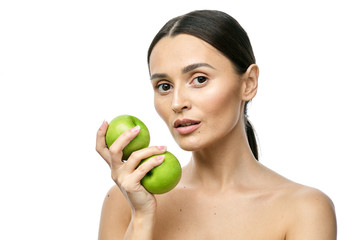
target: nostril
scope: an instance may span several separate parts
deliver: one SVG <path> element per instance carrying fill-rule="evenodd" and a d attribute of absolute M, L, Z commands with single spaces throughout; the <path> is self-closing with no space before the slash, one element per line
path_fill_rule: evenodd
<path fill-rule="evenodd" d="M 172 106 L 171 109 L 176 113 L 180 112 L 184 110 L 188 110 L 190 108 L 188 106 L 178 107 L 174 106 L 176 107 Z"/>

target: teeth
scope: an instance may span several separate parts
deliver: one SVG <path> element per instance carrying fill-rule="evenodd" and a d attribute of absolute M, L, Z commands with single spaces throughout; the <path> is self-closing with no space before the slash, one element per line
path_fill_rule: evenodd
<path fill-rule="evenodd" d="M 181 127 L 185 127 L 196 124 L 197 123 L 184 123 L 186 124 L 181 124 Z"/>

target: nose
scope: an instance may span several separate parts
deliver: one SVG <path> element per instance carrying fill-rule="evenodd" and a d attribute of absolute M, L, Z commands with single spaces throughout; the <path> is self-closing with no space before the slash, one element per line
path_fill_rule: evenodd
<path fill-rule="evenodd" d="M 190 110 L 191 108 L 190 99 L 189 99 L 185 90 L 186 89 L 179 88 L 175 88 L 174 91 L 171 108 L 175 113 L 179 113 L 185 110 Z"/>

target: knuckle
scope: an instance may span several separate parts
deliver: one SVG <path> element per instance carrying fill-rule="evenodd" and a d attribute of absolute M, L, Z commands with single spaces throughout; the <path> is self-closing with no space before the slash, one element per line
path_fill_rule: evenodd
<path fill-rule="evenodd" d="M 125 139 L 125 141 L 129 142 L 137 136 L 138 135 L 134 135 L 134 133 L 130 130 L 132 129 L 130 129 L 126 131 L 121 135 L 120 136 L 120 137 Z"/>
<path fill-rule="evenodd" d="M 97 134 L 97 136 L 101 136 L 102 134 L 102 133 L 101 129 L 98 129 Z"/>
<path fill-rule="evenodd" d="M 157 146 L 151 146 L 151 150 L 152 149 L 155 151 L 160 151 L 158 150 L 162 151 L 162 149 L 161 149 Z"/>
<path fill-rule="evenodd" d="M 98 130 L 96 136 L 97 134 L 97 138 L 103 137 L 105 134 L 105 132 L 100 129 Z"/>
<path fill-rule="evenodd" d="M 155 160 L 154 162 L 153 159 L 149 159 L 149 160 L 142 164 L 137 167 L 137 172 L 138 170 L 139 174 L 145 175 L 151 170 L 155 167 L 159 165 L 158 164 Z"/>
<path fill-rule="evenodd" d="M 134 151 L 136 152 L 132 152 L 130 156 L 130 158 L 135 159 L 136 159 L 140 158 L 140 154 L 139 151 Z"/>
<path fill-rule="evenodd" d="M 111 145 L 109 149 L 109 152 L 112 154 L 118 154 L 120 151 L 121 153 L 120 149 L 117 148 L 112 145 Z"/>
<path fill-rule="evenodd" d="M 142 165 L 140 165 L 137 169 L 138 173 L 142 175 L 146 175 L 150 170 L 145 164 L 145 167 L 143 163 Z"/>
<path fill-rule="evenodd" d="M 124 131 L 122 135 L 125 137 L 130 137 L 131 136 L 131 132 L 129 128 L 128 130 Z"/>
<path fill-rule="evenodd" d="M 119 137 L 126 140 L 130 140 L 132 137 L 132 135 L 130 131 L 128 130 L 124 132 L 119 136 Z"/>
<path fill-rule="evenodd" d="M 111 146 L 109 149 L 109 151 L 111 154 L 115 153 L 114 147 Z"/>

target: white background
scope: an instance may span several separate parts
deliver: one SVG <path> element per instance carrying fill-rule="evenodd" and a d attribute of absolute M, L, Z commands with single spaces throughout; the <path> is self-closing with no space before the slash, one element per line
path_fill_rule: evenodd
<path fill-rule="evenodd" d="M 215 1 L 117 1 L 66 0 L 60 1 L 26 1 L 6 0 L 0 2 L 0 194 L 0 239 L 96 239 L 102 202 L 108 189 L 113 185 L 108 167 L 95 151 L 95 135 L 103 120 L 110 120 L 119 114 L 131 114 L 141 118 L 148 126 L 152 135 L 151 145 L 167 145 L 169 150 L 177 155 L 183 165 L 188 162 L 189 154 L 180 150 L 172 139 L 166 127 L 153 108 L 151 87 L 147 70 L 146 57 L 148 45 L 161 26 L 170 18 L 198 9 L 216 9 L 225 11 L 237 19 L 249 34 L 260 69 L 259 89 L 258 94 L 250 106 L 249 114 L 259 137 L 262 163 L 290 179 L 320 189 L 332 198 L 335 203 L 338 221 L 338 239 L 360 239 L 359 226 L 360 203 L 359 190 L 359 102 L 360 61 L 359 8 L 355 1 Z"/>

